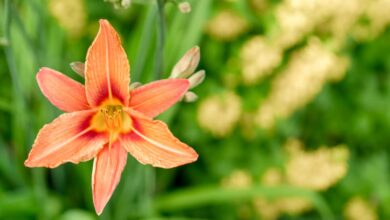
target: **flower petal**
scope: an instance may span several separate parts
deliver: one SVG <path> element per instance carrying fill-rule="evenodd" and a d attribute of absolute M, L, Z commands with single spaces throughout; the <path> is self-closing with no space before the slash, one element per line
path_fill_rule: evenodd
<path fill-rule="evenodd" d="M 95 159 L 94 164 L 92 178 L 93 197 L 94 205 L 96 211 L 98 215 L 100 215 L 110 198 L 120 180 L 121 174 L 126 164 L 127 156 L 127 152 L 124 148 L 120 146 L 118 141 L 111 146 L 108 144 L 101 150 Z"/>
<path fill-rule="evenodd" d="M 130 96 L 130 102 L 129 106 L 133 109 L 143 113 L 148 116 L 153 118 L 166 110 L 178 101 L 185 93 L 189 87 L 189 81 L 186 79 L 168 79 L 166 80 L 161 80 L 154 82 L 148 84 L 135 89 L 131 91 Z"/>
<path fill-rule="evenodd" d="M 60 109 L 66 112 L 85 110 L 89 108 L 89 105 L 86 98 L 84 86 L 78 82 L 74 80 L 59 72 L 49 68 L 42 68 L 37 74 L 36 78 L 39 86 L 42 92 L 50 101 L 54 105 Z"/>
<path fill-rule="evenodd" d="M 91 106 L 96 107 L 107 98 L 120 100 L 124 105 L 128 105 L 129 94 L 130 72 L 130 68 L 126 54 L 123 48 L 122 49 L 120 38 L 114 29 L 107 20 L 100 20 L 100 29 L 94 41 L 88 51 L 86 61 L 85 77 L 86 92 L 88 101 Z"/>
<path fill-rule="evenodd" d="M 166 124 L 161 121 L 153 120 L 139 114 L 135 114 L 132 111 L 133 125 L 133 132 L 122 136 L 120 139 L 122 146 L 140 162 L 143 164 L 150 164 L 156 167 L 166 168 L 170 168 L 197 161 L 198 155 L 192 148 L 178 140 L 169 130 Z"/>
<path fill-rule="evenodd" d="M 76 163 L 92 159 L 99 151 L 108 140 L 107 134 L 101 133 L 97 133 L 93 131 L 88 127 L 90 119 L 94 113 L 92 110 L 86 111 L 67 113 L 61 115 L 51 123 L 46 125 L 40 130 L 27 159 L 24 164 L 29 167 L 46 167 L 53 168 L 63 163 L 68 162 Z"/>

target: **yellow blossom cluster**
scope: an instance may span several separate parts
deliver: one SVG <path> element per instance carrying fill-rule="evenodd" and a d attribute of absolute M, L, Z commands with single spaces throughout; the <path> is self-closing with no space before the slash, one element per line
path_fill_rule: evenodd
<path fill-rule="evenodd" d="M 223 179 L 222 180 L 222 186 L 228 188 L 244 188 L 248 187 L 252 185 L 252 178 L 247 171 L 238 169 L 239 170 L 234 170 L 231 174 Z"/>
<path fill-rule="evenodd" d="M 199 123 L 202 128 L 211 132 L 214 136 L 221 137 L 225 136 L 231 133 L 233 129 L 239 120 L 241 115 L 241 98 L 232 92 L 223 92 L 223 93 L 215 95 L 210 96 L 204 99 L 200 104 L 197 113 L 197 118 Z"/>
<path fill-rule="evenodd" d="M 286 181 L 290 184 L 296 186 L 319 191 L 328 189 L 328 188 L 336 183 L 347 174 L 348 166 L 347 161 L 348 163 L 349 152 L 345 145 L 341 145 L 330 148 L 324 146 L 314 151 L 304 151 L 302 143 L 298 140 L 292 139 L 287 142 L 285 146 L 286 150 L 288 153 L 289 159 L 286 165 Z"/>
<path fill-rule="evenodd" d="M 362 17 L 366 18 L 368 22 L 362 23 L 357 24 L 354 30 L 354 35 L 357 39 L 362 40 L 366 40 L 371 39 L 375 37 L 384 31 L 386 27 L 390 24 L 390 15 L 389 11 L 390 5 L 390 0 L 361 0 L 364 4 L 362 12 Z"/>
<path fill-rule="evenodd" d="M 282 213 L 286 213 L 292 215 L 296 215 L 312 209 L 312 204 L 307 198 L 298 196 L 285 196 L 273 199 L 261 198 L 256 198 L 253 203 L 256 211 L 263 219 L 270 220 L 277 219 Z M 278 186 L 286 183 L 285 177 L 280 169 L 272 167 L 266 171 L 262 177 L 261 182 L 263 185 L 272 187 L 273 186 Z"/>
<path fill-rule="evenodd" d="M 333 185 L 346 175 L 347 169 L 347 161 L 349 154 L 348 149 L 344 146 L 338 146 L 331 148 L 322 147 L 317 150 L 311 152 L 303 150 L 304 146 L 300 141 L 295 139 L 290 139 L 285 144 L 284 149 L 287 155 L 288 159 L 283 170 L 272 167 L 267 170 L 262 177 L 261 183 L 266 186 L 272 186 L 287 185 L 304 188 L 316 191 L 324 190 Z M 258 198 L 253 202 L 259 215 L 264 219 L 277 219 L 283 212 L 291 215 L 296 215 L 312 209 L 312 204 L 306 197 L 293 196 L 273 199 Z"/>
<path fill-rule="evenodd" d="M 266 170 L 262 176 L 261 181 L 261 185 L 271 187 L 275 187 L 284 185 L 303 188 L 315 191 L 322 191 L 327 189 L 331 186 L 338 182 L 341 178 L 345 176 L 348 168 L 347 163 L 349 156 L 349 151 L 345 146 L 341 145 L 329 148 L 325 146 L 313 151 L 305 151 L 303 143 L 296 139 L 289 139 L 285 144 L 284 148 L 287 158 L 284 168 L 271 167 Z M 307 211 L 313 208 L 312 202 L 306 197 L 295 195 L 272 198 L 257 197 L 253 201 L 253 205 L 257 214 L 263 219 L 270 220 L 276 219 L 282 214 L 297 215 Z M 244 188 L 252 186 L 254 184 L 252 176 L 246 170 L 235 170 L 228 176 L 221 181 L 222 187 L 233 188 Z M 348 209 L 357 210 L 363 209 L 360 204 L 352 206 Z M 348 211 L 351 213 L 354 211 Z M 352 220 L 353 218 L 347 218 Z"/>
<path fill-rule="evenodd" d="M 240 55 L 242 67 L 242 76 L 245 84 L 251 84 L 255 83 L 260 79 L 268 75 L 280 62 L 283 56 L 284 50 L 295 45 L 309 35 L 314 34 L 314 36 L 323 34 L 332 36 L 327 43 L 331 45 L 336 49 L 340 49 L 344 44 L 348 35 L 352 32 L 358 38 L 362 39 L 372 37 L 383 31 L 386 26 L 390 23 L 390 16 L 386 9 L 390 8 L 390 0 L 347 0 L 343 1 L 335 0 L 284 0 L 276 7 L 274 12 L 277 26 L 277 30 L 270 30 L 268 36 L 257 36 L 250 39 L 243 45 Z M 267 7 L 263 0 L 258 1 L 252 0 L 251 4 Z M 363 18 L 369 20 L 363 24 L 359 21 Z"/>
<path fill-rule="evenodd" d="M 287 48 L 292 46 L 299 42 L 303 37 L 312 32 L 317 28 L 326 28 L 334 30 L 330 33 L 338 35 L 343 32 L 342 36 L 348 32 L 353 24 L 355 23 L 362 9 L 359 3 L 360 0 L 347 0 L 343 1 L 333 0 L 286 0 L 277 6 L 275 14 L 279 29 L 275 37 L 275 41 L 283 48 Z"/>
<path fill-rule="evenodd" d="M 257 121 L 260 127 L 267 128 L 272 128 L 276 120 L 290 116 L 293 112 L 306 104 L 314 98 L 321 90 L 324 84 L 328 81 L 333 81 L 341 79 L 345 74 L 348 64 L 346 58 L 338 56 L 328 49 L 317 39 L 310 39 L 308 45 L 293 54 L 285 69 L 273 80 L 271 90 L 267 98 L 261 104 L 258 110 Z"/>
<path fill-rule="evenodd" d="M 53 16 L 57 19 L 60 25 L 68 32 L 71 37 L 79 37 L 83 32 L 85 28 L 86 24 L 86 20 L 87 16 L 83 0 L 50 0 L 49 5 L 49 10 Z"/>
<path fill-rule="evenodd" d="M 225 41 L 230 41 L 235 39 L 242 34 L 248 29 L 248 24 L 246 20 L 234 11 L 230 10 L 221 10 L 209 21 L 206 28 L 206 32 L 212 37 L 218 40 Z"/>
<path fill-rule="evenodd" d="M 285 0 L 276 7 L 275 15 L 279 29 L 279 31 L 275 33 L 273 37 L 277 43 L 283 48 L 288 48 L 294 45 L 301 40 L 306 35 L 316 31 L 320 33 L 325 31 L 330 34 L 337 45 L 341 46 L 350 32 L 359 27 L 360 33 L 364 32 L 369 33 L 377 33 L 382 31 L 390 22 L 390 17 L 388 11 L 390 4 L 390 0 L 346 0 L 342 1 L 336 0 Z M 363 28 L 359 22 L 360 18 L 367 18 L 369 25 Z"/>
<path fill-rule="evenodd" d="M 374 205 L 368 201 L 360 197 L 352 197 L 348 202 L 345 208 L 344 209 L 344 216 L 346 220 L 377 220 L 378 218 Z"/>
<path fill-rule="evenodd" d="M 255 199 L 253 203 L 256 211 L 258 215 L 260 215 L 262 219 L 267 220 L 271 220 L 278 219 L 279 216 L 284 213 L 291 215 L 297 215 L 309 210 L 313 207 L 310 201 L 303 197 L 293 196 L 285 197 L 272 200 L 268 199 L 259 198 Z"/>
<path fill-rule="evenodd" d="M 257 82 L 266 76 L 272 73 L 273 70 L 278 66 L 282 59 L 282 52 L 279 48 L 274 46 L 263 37 L 261 36 L 255 36 L 248 40 L 243 46 L 241 50 L 240 56 L 242 68 L 242 76 L 244 84 L 253 84 Z"/>

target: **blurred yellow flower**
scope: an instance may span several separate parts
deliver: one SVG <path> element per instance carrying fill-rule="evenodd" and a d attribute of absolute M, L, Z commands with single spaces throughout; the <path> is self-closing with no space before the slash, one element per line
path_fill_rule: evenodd
<path fill-rule="evenodd" d="M 248 187 L 252 185 L 252 178 L 249 173 L 245 170 L 243 170 L 237 169 L 239 170 L 234 170 L 231 174 L 223 179 L 221 183 L 223 187 L 230 188 L 244 188 Z"/>
<path fill-rule="evenodd" d="M 85 28 L 86 24 L 86 17 L 87 19 L 86 11 L 84 5 L 84 0 L 50 0 L 49 5 L 49 10 L 53 16 L 57 19 L 60 25 L 68 32 L 71 37 L 79 37 L 83 32 Z"/>
<path fill-rule="evenodd" d="M 275 13 L 277 22 L 279 27 L 279 32 L 274 36 L 276 44 L 283 48 L 288 48 L 294 45 L 298 42 L 310 31 L 311 31 L 314 25 L 314 18 L 310 18 L 306 16 L 306 15 L 303 11 L 296 8 L 290 5 L 288 0 L 283 2 L 283 3 L 278 5 Z"/>
<path fill-rule="evenodd" d="M 281 212 L 278 205 L 277 205 L 271 201 L 263 198 L 258 198 L 253 201 L 253 203 L 254 207 L 257 214 L 264 220 L 274 220 L 278 218 L 281 213 Z"/>
<path fill-rule="evenodd" d="M 287 182 L 292 185 L 314 190 L 325 190 L 337 182 L 347 174 L 349 152 L 346 146 L 340 145 L 332 148 L 322 147 L 314 151 L 305 151 L 301 148 L 301 144 L 297 145 L 297 140 L 287 141 L 285 148 L 288 153 L 289 151 L 289 159 L 286 165 L 286 172 Z"/>
<path fill-rule="evenodd" d="M 245 84 L 253 84 L 257 82 L 268 75 L 278 66 L 281 61 L 282 57 L 282 50 L 274 46 L 263 37 L 259 36 L 255 36 L 247 41 L 243 46 L 240 54 L 242 70 L 242 77 Z"/>
<path fill-rule="evenodd" d="M 231 10 L 222 10 L 209 21 L 206 28 L 206 32 L 212 37 L 218 40 L 225 41 L 229 41 L 233 40 L 242 34 L 246 31 L 248 27 L 248 23 L 245 19 L 235 12 Z"/>
<path fill-rule="evenodd" d="M 201 102 L 198 110 L 197 115 L 198 121 L 201 127 L 211 132 L 215 136 L 222 137 L 228 135 L 233 129 L 237 123 L 241 115 L 241 102 L 240 97 L 232 92 L 224 92 L 224 93 L 208 97 Z"/>
<path fill-rule="evenodd" d="M 344 216 L 346 220 L 377 220 L 378 218 L 375 208 L 372 204 L 362 198 L 358 197 L 354 197 L 349 200 L 345 208 L 344 209 Z"/>
<path fill-rule="evenodd" d="M 328 81 L 340 80 L 345 74 L 348 64 L 346 58 L 338 56 L 329 50 L 317 39 L 311 39 L 306 47 L 296 52 L 295 52 L 284 70 L 276 76 L 272 83 L 272 87 L 269 95 L 260 105 L 257 117 L 257 123 L 262 127 L 268 129 L 273 127 L 277 119 L 285 118 L 289 116 L 298 109 L 302 107 L 313 99 L 321 90 L 324 84 Z"/>
<path fill-rule="evenodd" d="M 256 211 L 263 219 L 270 220 L 277 219 L 281 214 L 286 213 L 291 215 L 295 215 L 300 214 L 311 209 L 312 205 L 310 201 L 304 197 L 296 196 L 286 196 L 273 199 L 258 198 L 254 200 L 254 206 Z M 261 181 L 263 185 L 268 186 L 276 186 L 280 185 L 285 184 L 284 176 L 281 170 L 277 168 L 272 167 L 267 169 L 263 176 Z"/>
<path fill-rule="evenodd" d="M 354 30 L 353 34 L 357 39 L 362 41 L 369 40 L 373 38 L 382 33 L 385 29 L 390 23 L 390 15 L 389 11 L 390 5 L 390 0 L 362 0 L 364 3 L 364 10 L 361 15 L 366 19 L 366 22 L 357 24 Z"/>
<path fill-rule="evenodd" d="M 273 167 L 271 167 L 267 169 L 263 175 L 261 181 L 262 184 L 266 186 L 275 186 L 280 185 L 284 182 L 284 178 L 282 172 L 279 168 Z"/>
<path fill-rule="evenodd" d="M 376 17 L 381 17 L 381 19 L 377 19 L 377 21 L 381 20 L 380 23 L 386 23 L 386 19 L 388 18 L 388 13 L 383 13 L 389 6 L 388 0 L 345 0 L 341 1 L 337 0 L 285 0 L 276 7 L 276 19 L 279 29 L 274 38 L 279 45 L 284 48 L 288 48 L 296 44 L 303 39 L 303 37 L 316 31 L 322 32 L 326 31 L 332 36 L 331 40 L 338 46 L 342 46 L 344 43 L 349 33 L 360 17 L 364 16 L 363 12 L 366 10 L 370 10 L 370 5 L 381 5 L 379 10 L 373 10 Z"/>
<path fill-rule="evenodd" d="M 268 4 L 270 4 L 266 1 L 268 0 L 251 0 L 249 1 L 251 8 L 253 8 L 254 9 L 256 13 L 260 14 L 264 12 L 267 8 L 268 10 Z"/>

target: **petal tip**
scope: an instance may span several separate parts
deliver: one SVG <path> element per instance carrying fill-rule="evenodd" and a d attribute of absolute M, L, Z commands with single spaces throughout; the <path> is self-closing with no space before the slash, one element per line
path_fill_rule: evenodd
<path fill-rule="evenodd" d="M 108 20 L 104 19 L 99 19 L 99 24 L 102 25 L 109 23 L 108 22 Z"/>
<path fill-rule="evenodd" d="M 95 194 L 94 192 L 93 197 L 93 203 L 95 210 L 96 214 L 100 216 L 102 213 L 105 206 L 104 202 L 98 200 L 96 195 Z"/>
<path fill-rule="evenodd" d="M 104 208 L 105 207 L 100 204 L 95 203 L 95 202 L 94 200 L 94 205 L 96 214 L 99 216 L 102 214 Z"/>
<path fill-rule="evenodd" d="M 199 157 L 198 153 L 194 150 L 192 148 L 192 152 L 190 152 L 189 157 L 188 163 L 191 163 L 197 161 L 197 160 Z"/>
<path fill-rule="evenodd" d="M 50 69 L 46 67 L 41 67 L 43 68 L 40 68 L 36 75 L 36 78 L 38 82 L 42 79 L 43 74 L 44 74 L 48 71 L 50 71 Z"/>
<path fill-rule="evenodd" d="M 111 26 L 110 22 L 108 20 L 104 19 L 99 19 L 100 30 L 101 28 L 102 30 L 102 28 Z"/>
<path fill-rule="evenodd" d="M 200 52 L 200 47 L 197 45 L 192 48 L 192 49 L 194 53 L 196 53 Z"/>
<path fill-rule="evenodd" d="M 30 159 L 29 161 L 28 159 L 24 161 L 24 166 L 32 168 L 30 167 L 33 167 L 30 161 Z"/>

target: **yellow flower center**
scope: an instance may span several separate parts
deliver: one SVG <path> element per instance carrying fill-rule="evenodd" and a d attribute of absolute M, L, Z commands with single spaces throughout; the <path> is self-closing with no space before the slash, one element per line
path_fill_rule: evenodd
<path fill-rule="evenodd" d="M 123 109 L 123 105 L 118 101 L 109 100 L 111 101 L 103 102 L 99 109 L 93 117 L 91 121 L 91 126 L 95 131 L 100 132 L 109 132 L 115 136 L 120 133 L 125 133 L 129 132 L 132 128 L 132 121 L 130 117 Z"/>

